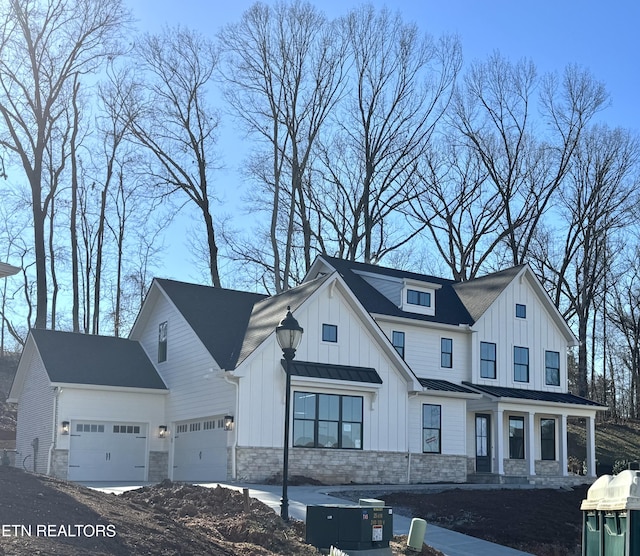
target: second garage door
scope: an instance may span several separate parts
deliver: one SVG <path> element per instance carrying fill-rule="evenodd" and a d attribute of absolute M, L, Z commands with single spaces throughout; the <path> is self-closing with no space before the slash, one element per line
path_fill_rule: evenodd
<path fill-rule="evenodd" d="M 210 417 L 205 419 L 176 422 L 174 440 L 173 481 L 200 482 L 225 481 L 227 477 L 227 435 L 221 418 Z"/>

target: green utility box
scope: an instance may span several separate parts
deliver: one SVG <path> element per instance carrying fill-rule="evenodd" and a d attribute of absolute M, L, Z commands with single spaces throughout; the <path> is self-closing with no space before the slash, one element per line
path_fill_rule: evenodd
<path fill-rule="evenodd" d="M 635 556 L 640 554 L 640 471 L 626 470 L 613 477 L 606 475 L 594 482 L 581 506 L 583 513 L 583 545 L 582 552 L 583 556 Z"/>
<path fill-rule="evenodd" d="M 392 508 L 384 506 L 376 507 L 370 507 L 350 505 L 316 505 L 307 507 L 306 526 L 306 542 L 318 548 L 327 549 L 332 546 L 346 551 L 351 550 L 370 550 L 389 547 L 389 542 L 393 535 L 393 513 Z"/>

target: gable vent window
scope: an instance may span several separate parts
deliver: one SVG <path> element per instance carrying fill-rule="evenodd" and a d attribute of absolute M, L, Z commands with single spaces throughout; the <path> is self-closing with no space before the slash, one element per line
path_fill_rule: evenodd
<path fill-rule="evenodd" d="M 322 331 L 322 340 L 326 342 L 330 342 L 335 343 L 337 342 L 337 325 L 323 324 Z"/>
<path fill-rule="evenodd" d="M 431 293 L 427 292 L 409 289 L 407 292 L 407 303 L 411 305 L 417 305 L 425 307 L 431 307 Z"/>
<path fill-rule="evenodd" d="M 165 322 L 160 323 L 159 327 L 158 340 L 158 361 L 159 363 L 167 361 L 167 326 L 168 324 L 166 320 Z"/>
<path fill-rule="evenodd" d="M 526 319 L 526 305 L 522 304 L 516 304 L 516 317 L 519 318 Z"/>

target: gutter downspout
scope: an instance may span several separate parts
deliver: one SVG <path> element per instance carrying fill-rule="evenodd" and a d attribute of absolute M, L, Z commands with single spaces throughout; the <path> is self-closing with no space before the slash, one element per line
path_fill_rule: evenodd
<path fill-rule="evenodd" d="M 234 386 L 236 394 L 235 409 L 234 413 L 236 416 L 235 426 L 233 432 L 233 442 L 231 448 L 232 457 L 231 458 L 232 468 L 231 473 L 233 481 L 237 479 L 237 441 L 238 435 L 237 430 L 239 419 L 239 378 L 234 376 L 235 381 L 230 378 L 227 371 L 223 370 L 223 376 L 224 381 Z"/>
<path fill-rule="evenodd" d="M 57 442 L 57 429 L 58 407 L 58 397 L 61 391 L 58 386 L 54 386 L 54 393 L 53 416 L 52 436 L 50 446 L 48 451 L 47 464 L 47 469 L 46 473 L 49 477 L 51 474 L 51 469 L 53 454 L 56 448 Z"/>

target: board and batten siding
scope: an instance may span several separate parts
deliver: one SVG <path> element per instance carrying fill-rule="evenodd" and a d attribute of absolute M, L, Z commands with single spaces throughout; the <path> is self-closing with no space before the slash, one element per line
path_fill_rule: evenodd
<path fill-rule="evenodd" d="M 292 400 L 294 391 L 303 391 L 363 396 L 363 450 L 406 451 L 407 382 L 370 330 L 366 328 L 361 316 L 349 305 L 339 287 L 323 287 L 293 314 L 304 329 L 304 335 L 296 353 L 296 360 L 303 361 L 375 368 L 383 381 L 382 385 L 335 381 L 328 382 L 298 379 L 294 376 L 292 382 Z M 240 413 L 245 421 L 238 426 L 238 445 L 252 447 L 283 446 L 285 372 L 281 365 L 282 353 L 273 334 L 247 361 L 239 382 Z M 322 324 L 337 325 L 337 342 L 322 342 Z"/>
<path fill-rule="evenodd" d="M 456 383 L 471 379 L 471 348 L 472 334 L 452 329 L 431 327 L 428 323 L 415 325 L 395 322 L 389 322 L 379 318 L 378 323 L 391 343 L 393 331 L 405 332 L 405 361 L 418 377 L 445 380 Z M 449 338 L 453 340 L 453 368 L 441 368 L 441 338 Z"/>
<path fill-rule="evenodd" d="M 445 455 L 466 455 L 466 400 L 432 395 L 420 395 L 411 397 L 409 411 L 409 450 L 413 453 L 422 453 L 423 448 L 422 443 L 423 422 L 422 417 L 424 404 L 441 405 L 441 453 Z"/>
<path fill-rule="evenodd" d="M 51 383 L 42 360 L 35 350 L 34 350 L 18 405 L 18 412 L 16 436 L 16 467 L 45 474 L 47 470 L 49 453 L 53 440 L 53 435 L 55 400 L 57 393 Z M 34 449 L 33 444 L 36 437 L 38 446 L 36 457 L 36 465 L 34 470 Z"/>
<path fill-rule="evenodd" d="M 152 393 L 117 391 L 109 391 L 93 389 L 64 387 L 58 398 L 58 413 L 60 422 L 64 420 L 71 422 L 80 420 L 93 421 L 101 421 L 119 423 L 143 423 L 148 424 L 148 431 L 147 450 L 156 451 L 168 451 L 167 439 L 159 439 L 157 433 L 159 425 L 164 424 L 164 414 L 165 394 Z M 58 434 L 57 449 L 69 449 L 70 435 L 62 435 Z"/>
<path fill-rule="evenodd" d="M 552 318 L 527 279 L 518 279 L 509 284 L 498 298 L 472 328 L 476 331 L 474 351 L 478 354 L 474 372 L 473 382 L 490 385 L 562 392 L 567 392 L 567 340 Z M 480 377 L 480 363 L 479 346 L 482 341 L 496 343 L 496 379 L 485 379 Z M 529 382 L 514 382 L 514 346 L 529 348 Z M 560 353 L 560 386 L 545 385 L 545 351 L 555 351 Z M 526 318 L 518 318 L 515 314 L 516 303 L 526 305 Z"/>
<path fill-rule="evenodd" d="M 166 298 L 162 293 L 157 299 L 139 337 L 142 346 L 170 391 L 170 395 L 166 397 L 167 425 L 179 421 L 218 414 L 224 414 L 233 410 L 235 403 L 234 387 L 223 379 L 223 373 L 213 358 L 184 318 Z M 159 325 L 167 321 L 167 358 L 165 362 L 158 363 L 158 337 Z"/>

